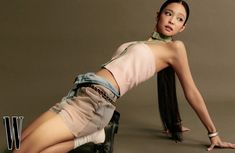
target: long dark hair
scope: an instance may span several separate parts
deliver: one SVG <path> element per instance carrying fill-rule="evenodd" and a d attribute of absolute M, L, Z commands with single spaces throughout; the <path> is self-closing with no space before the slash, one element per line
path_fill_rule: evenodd
<path fill-rule="evenodd" d="M 181 117 L 179 112 L 177 96 L 176 91 L 175 72 L 173 68 L 170 66 L 158 72 L 157 76 L 158 90 L 158 94 L 159 110 L 161 119 L 163 124 L 164 130 L 166 130 L 171 134 L 171 138 L 176 141 L 182 141 L 183 137 L 182 136 L 182 130 Z M 184 25 L 187 21 L 189 16 L 189 9 L 188 5 L 185 1 L 181 0 L 167 0 L 161 7 L 159 13 L 160 14 L 161 14 L 165 7 L 170 4 L 173 3 L 181 3 L 184 7 L 186 11 L 187 15 Z"/>

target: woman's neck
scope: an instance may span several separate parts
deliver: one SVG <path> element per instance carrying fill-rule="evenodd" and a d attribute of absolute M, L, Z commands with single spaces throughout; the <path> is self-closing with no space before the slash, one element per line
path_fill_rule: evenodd
<path fill-rule="evenodd" d="M 151 37 L 153 40 L 158 40 L 166 42 L 171 42 L 172 41 L 172 37 L 170 36 L 166 36 L 162 34 L 155 31 L 154 31 Z"/>

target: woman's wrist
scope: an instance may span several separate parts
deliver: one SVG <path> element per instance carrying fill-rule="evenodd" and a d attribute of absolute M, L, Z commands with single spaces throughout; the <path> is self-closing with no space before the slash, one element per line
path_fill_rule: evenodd
<path fill-rule="evenodd" d="M 219 135 L 219 132 L 217 131 L 213 132 L 208 132 L 208 136 L 210 139 Z"/>

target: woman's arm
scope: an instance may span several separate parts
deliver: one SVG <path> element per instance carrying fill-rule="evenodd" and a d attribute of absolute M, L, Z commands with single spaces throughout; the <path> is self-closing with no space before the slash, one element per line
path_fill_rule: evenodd
<path fill-rule="evenodd" d="M 169 64 L 172 65 L 176 72 L 179 79 L 184 92 L 185 96 L 187 100 L 198 116 L 203 124 L 206 128 L 209 134 L 210 133 L 215 133 L 216 129 L 210 116 L 206 106 L 204 100 L 196 86 L 193 80 L 190 70 L 188 62 L 186 50 L 183 43 L 179 41 L 174 41 L 176 42 L 173 42 L 172 46 L 174 49 L 174 55 L 172 59 Z M 219 136 L 215 136 L 210 139 L 211 141 L 211 146 L 207 150 L 211 150 L 215 147 L 213 146 L 226 147 L 235 148 L 235 144 L 221 142 Z"/>
<path fill-rule="evenodd" d="M 176 41 L 178 42 L 174 42 L 176 52 L 174 58 L 171 62 L 173 62 L 171 64 L 175 70 L 182 86 L 185 96 L 187 100 L 192 107 L 195 111 L 206 128 L 209 133 L 216 132 L 216 129 L 212 121 L 208 112 L 204 101 L 195 84 L 192 77 L 188 63 L 188 61 L 186 51 L 184 46 L 182 42 Z"/>

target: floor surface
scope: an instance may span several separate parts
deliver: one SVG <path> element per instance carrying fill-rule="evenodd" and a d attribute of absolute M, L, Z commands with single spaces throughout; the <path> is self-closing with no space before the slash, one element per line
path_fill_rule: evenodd
<path fill-rule="evenodd" d="M 186 102 L 180 102 L 180 108 L 181 112 L 184 126 L 185 126 L 191 129 L 191 131 L 184 133 L 184 141 L 180 143 L 176 143 L 168 138 L 162 131 L 161 123 L 159 119 L 157 108 L 157 104 L 152 102 L 141 102 L 143 103 L 132 101 L 125 102 L 125 97 L 123 101 L 119 101 L 119 105 L 117 109 L 121 114 L 120 124 L 117 136 L 115 136 L 114 153 L 190 153 L 199 153 L 206 152 L 206 148 L 209 144 L 209 140 L 207 137 L 207 133 L 205 129 L 195 114 Z M 221 138 L 227 141 L 231 141 L 235 143 L 235 122 L 234 113 L 235 103 L 227 101 L 225 102 L 208 102 L 207 105 L 211 115 L 215 123 L 217 128 L 220 133 Z M 215 149 L 212 153 L 234 153 L 235 150 L 223 149 Z"/>
<path fill-rule="evenodd" d="M 120 106 L 121 117 L 119 133 L 116 137 L 115 142 L 115 149 L 114 153 L 188 153 L 199 153 L 206 152 L 206 148 L 209 144 L 209 140 L 207 136 L 207 132 L 195 114 L 192 110 L 187 103 L 181 103 L 180 106 L 182 114 L 183 124 L 191 129 L 191 131 L 184 133 L 184 141 L 181 143 L 176 143 L 170 140 L 166 135 L 162 133 L 161 122 L 160 123 L 158 112 L 154 110 L 156 109 L 150 104 L 143 105 L 145 104 L 132 105 L 132 109 L 124 104 Z M 235 102 L 228 102 L 224 103 L 218 102 L 211 102 L 207 104 L 207 105 L 211 115 L 212 116 L 217 128 L 220 133 L 221 138 L 227 141 L 231 141 L 235 143 L 235 120 L 234 115 Z M 217 153 L 234 153 L 235 150 L 222 149 L 217 149 L 212 152 Z"/>

